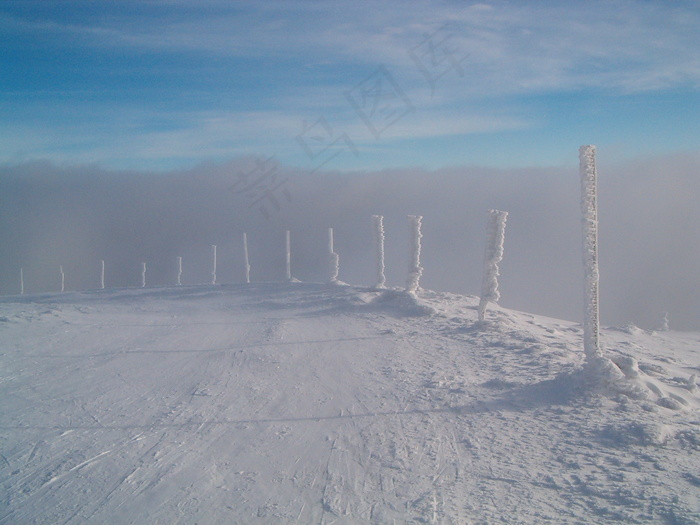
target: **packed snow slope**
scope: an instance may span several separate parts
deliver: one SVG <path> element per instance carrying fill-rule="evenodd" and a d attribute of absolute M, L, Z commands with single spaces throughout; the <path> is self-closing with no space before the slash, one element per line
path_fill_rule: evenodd
<path fill-rule="evenodd" d="M 636 389 L 587 387 L 579 325 L 489 306 L 484 323 L 477 323 L 478 298 L 419 290 L 417 297 L 400 291 L 293 282 L 289 283 L 138 289 L 6 297 L 0 298 L 0 524 L 198 524 L 613 523 L 700 524 L 700 400 L 694 375 L 700 368 L 700 333 L 646 332 L 633 327 L 605 330 L 601 337 L 608 353 Z"/>

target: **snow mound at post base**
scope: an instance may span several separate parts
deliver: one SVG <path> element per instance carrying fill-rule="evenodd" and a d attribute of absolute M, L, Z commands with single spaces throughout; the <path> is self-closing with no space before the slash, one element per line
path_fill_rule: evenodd
<path fill-rule="evenodd" d="M 478 298 L 421 290 L 414 296 L 356 287 L 301 283 L 263 283 L 248 285 L 131 289 L 0 298 L 0 394 L 3 400 L 0 440 L 1 523 L 392 523 L 699 523 L 700 420 L 696 379 L 700 334 L 601 331 L 606 352 L 627 379 L 655 385 L 664 397 L 681 396 L 687 403 L 682 410 L 669 409 L 652 394 L 641 398 L 576 387 L 584 375 L 580 325 L 496 307 L 488 311 L 489 327 L 476 327 Z M 432 309 L 431 315 L 405 316 L 416 305 Z"/>
<path fill-rule="evenodd" d="M 390 312 L 398 316 L 416 317 L 429 316 L 435 314 L 436 310 L 421 301 L 415 293 L 403 290 L 397 290 L 385 289 L 368 303 L 368 309 L 377 311 Z"/>

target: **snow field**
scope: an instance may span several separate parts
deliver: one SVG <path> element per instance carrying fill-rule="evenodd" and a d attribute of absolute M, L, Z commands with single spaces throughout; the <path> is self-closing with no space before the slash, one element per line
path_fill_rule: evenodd
<path fill-rule="evenodd" d="M 697 390 L 699 333 L 647 332 L 631 327 L 602 330 L 601 337 L 608 356 L 648 391 L 643 397 L 585 389 L 580 325 L 491 306 L 483 324 L 477 321 L 478 298 L 421 290 L 417 292 L 290 282 L 265 284 L 133 289 L 4 297 L 0 301 L 0 394 L 4 400 L 0 428 L 0 523 L 352 523 L 697 523 L 700 519 L 700 401 Z"/>

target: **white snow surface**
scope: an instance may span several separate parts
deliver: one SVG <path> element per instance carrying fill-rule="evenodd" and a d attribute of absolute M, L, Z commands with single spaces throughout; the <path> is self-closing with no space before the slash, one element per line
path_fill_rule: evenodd
<path fill-rule="evenodd" d="M 700 399 L 697 386 L 700 333 L 648 332 L 632 326 L 600 330 L 606 353 L 645 394 L 633 396 L 587 389 L 582 383 L 582 333 L 580 325 L 492 306 L 484 323 L 477 322 L 478 298 L 420 290 L 416 295 L 397 290 L 293 282 L 110 290 L 0 297 L 0 524 L 285 524 L 652 523 L 687 524 L 700 523 Z"/>

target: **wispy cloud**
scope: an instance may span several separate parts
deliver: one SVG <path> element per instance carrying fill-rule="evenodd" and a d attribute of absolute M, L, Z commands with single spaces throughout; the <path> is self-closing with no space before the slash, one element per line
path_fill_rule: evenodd
<path fill-rule="evenodd" d="M 65 21 L 10 13 L 3 15 L 5 27 L 14 31 L 62 33 L 74 38 L 71 45 L 127 47 L 149 52 L 169 51 L 205 53 L 226 56 L 302 58 L 310 62 L 345 64 L 384 64 L 400 73 L 416 68 L 408 53 L 428 35 L 440 29 L 439 39 L 449 35 L 448 47 L 467 56 L 463 66 L 469 73 L 469 88 L 477 92 L 487 89 L 510 93 L 588 87 L 636 91 L 687 85 L 700 86 L 700 37 L 696 29 L 700 23 L 700 8 L 696 2 L 607 2 L 600 0 L 582 3 L 560 2 L 515 2 L 499 1 L 467 6 L 451 1 L 429 3 L 413 0 L 379 4 L 365 0 L 359 3 L 333 2 L 198 2 L 195 10 L 190 2 L 122 2 L 88 17 L 66 17 Z"/>
<path fill-rule="evenodd" d="M 0 91 L 4 105 L 2 159 L 14 161 L 40 157 L 78 161 L 97 160 L 114 167 L 119 158 L 133 166 L 141 160 L 170 167 L 183 159 L 210 160 L 242 152 L 274 153 L 296 162 L 288 153 L 305 122 L 324 117 L 337 132 L 350 136 L 360 149 L 379 146 L 348 99 L 381 65 L 415 110 L 380 134 L 384 145 L 396 149 L 400 140 L 497 133 L 547 126 L 554 138 L 573 126 L 565 114 L 533 107 L 527 97 L 556 95 L 653 93 L 674 90 L 697 92 L 700 85 L 700 8 L 696 2 L 631 1 L 553 2 L 494 1 L 471 4 L 449 0 L 427 3 L 419 0 L 338 2 L 272 0 L 268 2 L 204 0 L 195 4 L 182 0 L 99 3 L 80 1 L 30 1 L 0 5 L 0 29 L 10 45 Z"/>

